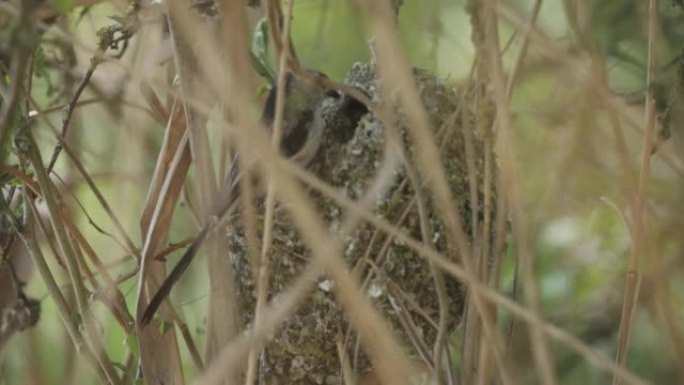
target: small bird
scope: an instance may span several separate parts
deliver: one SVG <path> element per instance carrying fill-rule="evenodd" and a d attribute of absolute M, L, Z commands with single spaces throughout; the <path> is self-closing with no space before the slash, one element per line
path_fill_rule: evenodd
<path fill-rule="evenodd" d="M 325 123 L 319 107 L 324 100 L 329 97 L 341 97 L 337 91 L 327 89 L 308 78 L 299 77 L 291 73 L 287 73 L 285 80 L 285 98 L 280 143 L 280 148 L 283 154 L 304 167 L 309 164 L 319 150 L 325 132 Z M 152 319 L 162 302 L 169 294 L 172 288 L 185 271 L 218 221 L 208 221 L 162 284 L 146 308 L 141 319 L 142 326 L 147 325 Z M 249 167 L 251 162 L 239 162 L 237 155 L 233 160 L 227 183 L 227 191 L 218 205 L 219 209 L 213 215 L 219 219 L 233 212 L 237 205 L 241 180 L 241 167 Z M 262 122 L 272 134 L 276 112 L 278 87 L 273 86 L 268 94 L 262 114 Z M 321 72 L 307 71 L 309 76 L 315 80 L 318 76 L 326 77 Z"/>
<path fill-rule="evenodd" d="M 325 124 L 319 108 L 322 101 L 328 97 L 341 97 L 336 90 L 328 90 L 308 78 L 296 78 L 294 74 L 288 73 L 285 80 L 285 105 L 282 124 L 281 139 L 281 149 L 285 156 L 302 165 L 307 165 L 316 154 L 320 146 L 325 128 Z M 275 120 L 277 87 L 273 87 L 267 98 L 262 116 L 262 120 L 268 129 L 272 129 Z M 328 78 L 324 74 L 314 71 L 307 71 L 311 78 L 323 77 Z"/>

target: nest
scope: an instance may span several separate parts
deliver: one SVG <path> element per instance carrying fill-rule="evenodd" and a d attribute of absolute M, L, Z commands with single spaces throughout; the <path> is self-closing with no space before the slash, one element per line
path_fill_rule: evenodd
<path fill-rule="evenodd" d="M 394 332 L 403 342 L 408 352 L 418 357 L 431 352 L 436 339 L 439 309 L 433 275 L 427 261 L 401 242 L 364 222 L 346 239 L 344 258 L 350 268 L 359 270 L 365 290 L 389 322 Z M 259 361 L 259 377 L 262 384 L 294 383 L 299 384 L 341 384 L 340 361 L 336 343 L 342 341 L 357 373 L 362 373 L 371 367 L 371 362 L 359 347 L 358 338 L 333 293 L 333 283 L 324 275 L 291 317 L 286 320 L 266 346 Z M 363 196 L 382 162 L 386 150 L 384 126 L 372 113 L 359 118 L 359 110 L 350 109 L 346 98 L 330 98 L 320 105 L 327 124 L 327 133 L 320 150 L 309 168 L 319 178 L 351 199 Z M 415 78 L 441 147 L 441 157 L 453 194 L 457 199 L 466 230 L 470 231 L 469 189 L 462 128 L 455 124 L 459 95 L 452 87 L 424 71 L 415 70 Z M 276 208 L 270 262 L 270 299 L 288 287 L 309 262 L 310 254 L 284 209 Z M 412 202 L 415 194 L 401 165 L 395 171 L 391 187 L 375 201 L 374 214 L 391 222 L 415 239 L 421 241 L 418 210 Z M 256 290 L 250 263 L 247 259 L 244 233 L 238 222 L 231 235 L 231 259 L 236 270 L 240 310 L 245 326 L 253 321 Z M 375 101 L 379 101 L 375 68 L 370 64 L 356 63 L 344 82 L 362 90 Z M 465 294 L 462 285 L 454 279 L 446 278 L 450 329 L 459 322 L 462 314 Z M 433 231 L 432 239 L 425 241 L 453 260 L 459 260 L 454 245 L 447 244 L 443 226 L 434 213 L 429 196 L 427 204 Z M 339 227 L 343 211 L 336 203 L 316 192 L 311 192 L 311 197 L 332 232 Z M 475 152 L 482 155 L 482 140 L 475 137 Z M 478 186 L 482 185 L 482 161 L 478 165 Z M 409 155 L 413 152 L 411 143 L 405 138 Z M 399 130 L 405 131 L 399 118 Z M 257 207 L 263 211 L 263 202 Z"/>

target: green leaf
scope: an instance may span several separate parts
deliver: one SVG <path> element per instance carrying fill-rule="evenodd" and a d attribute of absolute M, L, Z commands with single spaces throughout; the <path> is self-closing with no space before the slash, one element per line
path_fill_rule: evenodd
<path fill-rule="evenodd" d="M 269 81 L 269 83 L 274 83 L 276 78 L 275 72 L 270 64 L 268 51 L 269 43 L 268 24 L 265 18 L 264 18 L 259 21 L 255 27 L 252 39 L 252 43 L 250 52 L 250 56 L 253 66 L 258 73 Z"/>
<path fill-rule="evenodd" d="M 170 329 L 171 325 L 169 322 L 161 321 L 159 323 L 159 327 L 158 329 L 160 334 L 163 335 Z"/>
<path fill-rule="evenodd" d="M 268 32 L 268 24 L 267 19 L 263 18 L 256 24 L 253 36 L 251 49 L 254 54 L 257 58 L 267 58 L 268 54 L 269 35 Z"/>
<path fill-rule="evenodd" d="M 133 356 L 137 357 L 139 356 L 138 343 L 137 337 L 135 333 L 132 333 L 126 337 L 124 342 Z"/>
<path fill-rule="evenodd" d="M 271 88 L 272 87 L 265 85 L 263 85 L 259 87 L 256 93 L 256 99 L 258 99 L 263 95 L 269 92 Z"/>

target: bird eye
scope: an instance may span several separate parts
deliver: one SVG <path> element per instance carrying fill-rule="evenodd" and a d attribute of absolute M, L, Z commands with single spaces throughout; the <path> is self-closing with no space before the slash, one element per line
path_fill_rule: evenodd
<path fill-rule="evenodd" d="M 335 90 L 328 90 L 325 92 L 325 96 L 328 97 L 336 98 L 336 99 L 341 97 L 342 95 L 339 91 Z"/>

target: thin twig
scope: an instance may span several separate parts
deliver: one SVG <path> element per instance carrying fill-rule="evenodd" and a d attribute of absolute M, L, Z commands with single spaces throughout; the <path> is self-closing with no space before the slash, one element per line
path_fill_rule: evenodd
<path fill-rule="evenodd" d="M 128 252 L 135 256 L 140 261 L 140 252 L 124 228 L 121 222 L 118 218 L 100 190 L 97 186 L 81 161 L 62 136 L 58 136 L 58 144 L 67 154 L 72 161 L 90 189 L 116 228 L 119 233 L 124 239 Z M 42 121 L 52 128 L 55 128 L 53 124 L 46 116 L 44 111 L 40 110 L 37 103 L 33 98 L 29 98 L 29 102 L 33 109 L 39 111 L 38 116 Z M 119 240 L 115 241 L 120 244 Z"/>
<path fill-rule="evenodd" d="M 506 87 L 507 98 L 510 98 L 512 94 L 514 84 L 526 58 L 530 42 L 530 31 L 535 24 L 541 9 L 542 4 L 542 0 L 535 0 L 533 7 L 532 14 L 527 24 L 524 29 L 522 46 L 511 70 Z"/>
<path fill-rule="evenodd" d="M 95 70 L 101 61 L 98 58 L 105 53 L 101 50 L 99 50 L 95 57 L 91 61 L 90 66 L 77 87 L 65 110 L 65 115 L 62 121 L 62 125 L 57 144 L 54 149 L 50 162 L 47 168 L 47 174 L 51 173 L 62 149 L 62 142 L 66 137 L 68 128 L 70 124 L 75 108 L 82 93 L 91 80 Z"/>

